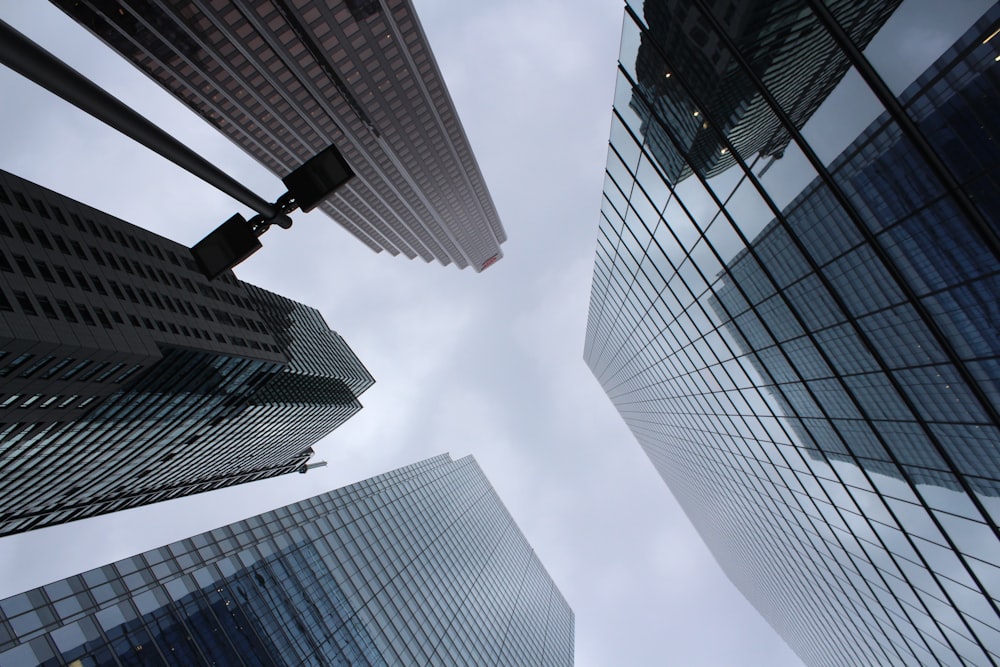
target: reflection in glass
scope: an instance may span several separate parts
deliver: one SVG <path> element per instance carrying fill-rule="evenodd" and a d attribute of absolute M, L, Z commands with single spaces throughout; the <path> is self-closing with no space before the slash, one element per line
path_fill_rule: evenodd
<path fill-rule="evenodd" d="M 848 95 L 830 94 L 850 64 L 810 9 L 815 0 L 770 3 L 648 2 L 639 16 L 631 2 L 623 37 L 612 147 L 626 141 L 632 160 L 616 165 L 601 223 L 585 353 L 593 372 L 732 580 L 809 664 L 993 664 L 1000 661 L 998 512 L 1000 507 L 1000 247 L 997 242 L 1000 205 L 1000 76 L 997 5 L 979 20 L 898 97 L 904 117 L 892 106 L 878 111 L 853 140 L 840 142 L 827 165 L 794 136 L 826 100 L 842 106 L 819 110 L 826 122 L 851 112 Z M 862 49 L 900 3 L 831 2 L 825 4 Z M 808 141 L 843 132 L 833 124 L 828 133 L 812 124 Z M 648 194 L 665 201 L 654 211 L 636 198 Z M 921 142 L 931 146 L 939 164 L 921 150 Z M 656 170 L 638 168 L 651 159 Z"/>
<path fill-rule="evenodd" d="M 442 455 L 136 556 L 0 602 L 0 665 L 24 667 L 67 665 L 154 665 L 337 666 L 535 664 L 567 667 L 573 663 L 573 613 L 471 456 L 455 461 Z M 81 591 L 80 603 L 70 610 L 52 599 L 70 589 Z M 117 576 L 135 567 L 145 580 L 129 591 Z M 173 566 L 167 573 L 150 566 L 164 558 Z"/>
<path fill-rule="evenodd" d="M 742 58 L 765 85 L 769 93 L 786 112 L 797 129 L 801 129 L 846 73 L 849 63 L 809 11 L 797 0 L 756 0 L 745 2 L 709 0 L 706 14 L 688 0 L 646 1 L 642 15 L 648 29 L 643 33 L 635 64 L 636 80 L 631 107 L 643 120 L 643 133 L 653 156 L 660 163 L 669 182 L 678 183 L 695 171 L 708 179 L 736 164 L 734 151 L 748 161 L 753 154 L 772 159 L 780 158 L 792 137 L 737 60 Z M 835 0 L 830 7 L 845 23 L 854 41 L 864 48 L 902 0 L 881 0 L 859 3 L 852 0 Z M 715 19 L 738 49 L 738 57 L 727 46 L 723 35 L 712 28 Z"/>

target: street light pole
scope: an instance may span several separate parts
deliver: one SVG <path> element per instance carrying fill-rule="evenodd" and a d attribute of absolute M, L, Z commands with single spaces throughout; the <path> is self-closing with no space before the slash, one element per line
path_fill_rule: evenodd
<path fill-rule="evenodd" d="M 234 215 L 191 249 L 194 258 L 204 274 L 211 279 L 234 267 L 262 247 L 258 237 L 273 224 L 288 229 L 293 222 L 287 215 L 298 208 L 306 212 L 317 206 L 355 175 L 334 145 L 328 146 L 282 179 L 287 191 L 273 204 L 268 202 L 22 34 L 0 19 L 0 62 L 94 117 L 145 146 L 257 212 L 248 222 L 241 214 Z"/>
<path fill-rule="evenodd" d="M 147 147 L 259 213 L 266 220 L 275 218 L 281 212 L 276 206 L 268 202 L 79 73 L 0 19 L 0 62 L 99 120 Z"/>

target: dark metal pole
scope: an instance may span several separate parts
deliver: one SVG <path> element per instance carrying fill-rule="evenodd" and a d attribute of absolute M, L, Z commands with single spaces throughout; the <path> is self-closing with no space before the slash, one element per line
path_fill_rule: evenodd
<path fill-rule="evenodd" d="M 20 33 L 8 24 L 0 20 L 0 62 L 58 96 L 152 150 L 261 214 L 266 221 L 279 215 L 279 209 L 259 196 L 114 97 Z"/>

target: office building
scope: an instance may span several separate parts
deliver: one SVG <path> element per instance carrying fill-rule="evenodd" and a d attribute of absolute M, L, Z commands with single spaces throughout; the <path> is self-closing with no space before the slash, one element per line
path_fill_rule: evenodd
<path fill-rule="evenodd" d="M 77 1 L 52 1 L 281 178 L 332 143 L 339 149 L 357 176 L 320 206 L 334 220 L 375 251 L 473 268 L 477 273 L 499 259 L 506 235 L 410 0 L 325 2 L 278 0 L 212 3 L 191 0 L 165 3 L 142 0 Z"/>
<path fill-rule="evenodd" d="M 569 607 L 472 457 L 454 461 L 443 455 L 162 547 L 0 601 L 0 664 L 21 666 L 90 664 L 249 665 L 496 665 L 554 667 L 573 665 L 574 617 Z"/>
<path fill-rule="evenodd" d="M 793 161 L 790 170 L 764 175 L 721 132 L 716 139 L 737 155 L 732 169 L 710 176 L 711 166 L 690 158 L 667 118 L 643 119 L 633 109 L 634 96 L 643 94 L 632 72 L 645 26 L 637 12 L 627 12 L 584 358 L 731 580 L 809 665 L 991 665 L 999 662 L 1000 538 L 1000 325 L 999 294 L 1000 127 L 994 107 L 1000 93 L 995 35 L 1000 24 L 1000 7 L 988 6 L 983 14 L 896 100 L 889 99 L 863 131 L 825 165 L 810 143 L 836 134 L 837 126 L 800 131 L 780 105 L 771 109 L 792 139 L 781 162 Z M 651 121 L 676 149 L 692 175 L 677 186 L 658 163 L 644 129 Z M 857 68 L 867 64 L 847 43 L 837 42 Z M 816 14 L 817 25 L 834 36 L 837 26 Z M 676 67 L 672 78 L 685 83 L 685 68 Z M 703 93 L 694 84 L 687 89 L 694 100 Z M 847 123 L 854 109 L 839 107 Z M 796 194 L 786 184 L 803 180 Z M 765 81 L 744 71 L 756 86 Z"/>
<path fill-rule="evenodd" d="M 340 336 L 331 331 L 317 311 L 236 279 L 230 271 L 211 283 L 198 271 L 187 248 L 12 175 L 0 172 L 0 503 L 0 534 L 8 534 L 304 469 L 314 444 L 362 408 L 357 399 L 374 381 Z"/>

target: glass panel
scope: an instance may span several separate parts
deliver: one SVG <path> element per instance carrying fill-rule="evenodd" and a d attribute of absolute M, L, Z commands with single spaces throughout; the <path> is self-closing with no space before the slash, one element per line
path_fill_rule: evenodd
<path fill-rule="evenodd" d="M 1000 23 L 1000 8 L 966 33 L 989 4 L 974 0 L 952 14 L 925 0 L 827 0 L 836 24 L 804 2 L 630 2 L 643 27 L 626 18 L 615 107 L 622 120 L 613 135 L 628 128 L 641 146 L 639 187 L 606 196 L 632 199 L 627 215 L 613 218 L 632 230 L 602 243 L 599 271 L 614 279 L 600 297 L 612 317 L 592 326 L 602 332 L 601 373 L 631 428 L 706 536 L 737 549 L 741 557 L 715 553 L 732 578 L 769 592 L 754 601 L 792 635 L 807 626 L 832 647 L 857 646 L 855 662 L 960 662 L 958 654 L 983 656 L 941 630 L 961 617 L 938 603 L 945 578 L 972 591 L 995 583 L 986 548 L 996 549 L 995 521 L 1000 507 L 998 348 L 1000 274 L 988 231 L 999 212 L 996 45 L 982 43 Z M 868 54 L 906 112 L 884 97 L 851 43 Z M 815 589 L 816 581 L 844 587 L 833 606 Z M 773 562 L 779 575 L 765 576 L 745 564 Z M 952 629 L 966 644 L 979 638 L 963 624 Z M 804 576 L 801 568 L 810 558 L 829 566 Z M 633 167 L 627 164 L 608 164 L 619 180 Z M 954 541 L 969 557 L 946 556 Z"/>

